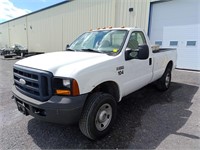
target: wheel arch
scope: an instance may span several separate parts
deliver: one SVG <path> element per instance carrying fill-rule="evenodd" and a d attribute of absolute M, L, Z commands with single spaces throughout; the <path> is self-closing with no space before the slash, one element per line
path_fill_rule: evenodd
<path fill-rule="evenodd" d="M 167 65 L 166 68 L 167 70 L 169 68 L 171 71 L 173 69 L 173 65 L 174 65 L 172 60 L 170 60 Z"/>
<path fill-rule="evenodd" d="M 104 82 L 99 84 L 89 93 L 91 94 L 97 92 L 101 92 L 110 94 L 114 97 L 117 102 L 120 100 L 120 91 L 119 87 L 117 83 L 113 81 L 106 81 Z"/>

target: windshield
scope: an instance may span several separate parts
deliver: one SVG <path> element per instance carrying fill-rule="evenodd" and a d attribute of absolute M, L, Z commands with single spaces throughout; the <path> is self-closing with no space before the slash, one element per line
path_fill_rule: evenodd
<path fill-rule="evenodd" d="M 123 43 L 127 33 L 127 30 L 99 30 L 101 31 L 87 32 L 83 34 L 70 45 L 70 47 L 68 47 L 69 50 L 80 51 L 94 52 L 103 53 L 114 54 L 118 54 L 121 50 Z"/>

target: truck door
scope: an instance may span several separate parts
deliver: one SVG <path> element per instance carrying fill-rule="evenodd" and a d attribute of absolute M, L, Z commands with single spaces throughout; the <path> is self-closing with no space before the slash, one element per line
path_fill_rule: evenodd
<path fill-rule="evenodd" d="M 124 84 L 125 92 L 126 95 L 146 85 L 151 81 L 153 73 L 152 72 L 153 69 L 152 58 L 150 58 L 150 55 L 148 59 L 142 60 L 141 60 L 137 58 L 137 54 L 136 52 L 134 57 L 133 55 L 133 58 L 129 60 L 126 60 L 124 66 L 124 73 L 126 82 L 125 80 Z M 126 50 L 130 50 L 137 51 L 139 47 L 137 46 L 147 44 L 144 34 L 140 31 L 135 31 L 131 33 L 128 44 Z M 134 56 L 134 53 L 133 54 Z"/>

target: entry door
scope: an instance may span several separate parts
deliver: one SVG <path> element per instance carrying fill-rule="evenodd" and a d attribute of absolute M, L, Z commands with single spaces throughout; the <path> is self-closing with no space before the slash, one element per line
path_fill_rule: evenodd
<path fill-rule="evenodd" d="M 133 59 L 125 61 L 125 80 L 124 85 L 126 90 L 125 91 L 126 95 L 146 85 L 151 81 L 152 77 L 153 73 L 152 75 L 153 66 L 151 62 L 150 58 L 149 58 L 145 60 L 139 60 L 136 55 Z M 127 49 L 137 50 L 139 45 L 143 45 L 146 44 L 146 41 L 143 33 L 139 31 L 134 31 L 136 32 L 132 32 L 131 37 L 130 35 L 129 41 L 127 45 Z"/>

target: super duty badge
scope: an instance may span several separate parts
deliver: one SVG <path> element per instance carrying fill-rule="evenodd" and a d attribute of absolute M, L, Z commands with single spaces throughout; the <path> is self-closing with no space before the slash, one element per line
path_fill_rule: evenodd
<path fill-rule="evenodd" d="M 118 71 L 118 75 L 120 75 L 124 74 L 124 66 L 120 66 L 115 69 Z"/>

